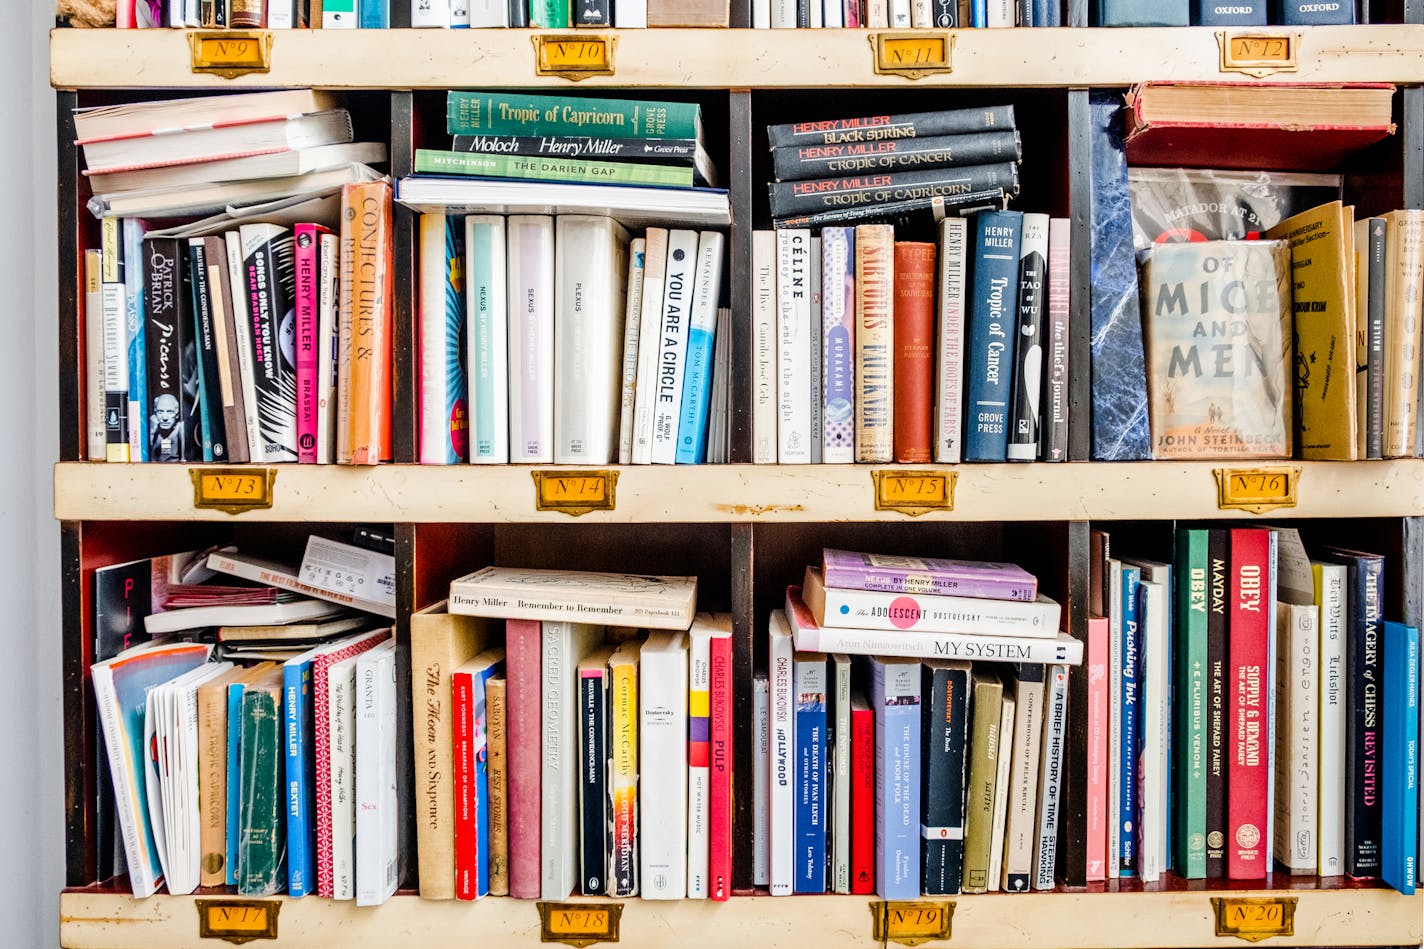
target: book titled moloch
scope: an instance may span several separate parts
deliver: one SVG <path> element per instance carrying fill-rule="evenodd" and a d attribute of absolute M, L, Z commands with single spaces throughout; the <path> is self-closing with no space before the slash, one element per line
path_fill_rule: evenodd
<path fill-rule="evenodd" d="M 1156 458 L 1288 458 L 1291 451 L 1291 394 L 1287 369 L 1291 362 L 1290 255 L 1288 243 L 1279 241 L 1213 241 L 1159 245 L 1148 251 L 1141 266 L 1152 439 Z"/>

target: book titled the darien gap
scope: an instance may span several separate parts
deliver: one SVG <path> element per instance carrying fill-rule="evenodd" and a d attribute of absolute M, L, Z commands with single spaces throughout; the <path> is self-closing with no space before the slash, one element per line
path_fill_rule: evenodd
<path fill-rule="evenodd" d="M 826 548 L 823 552 L 823 579 L 828 587 L 874 591 L 974 597 L 1032 602 L 1037 594 L 1037 577 L 1015 564 L 865 553 Z"/>
<path fill-rule="evenodd" d="M 451 613 L 509 619 L 584 622 L 663 629 L 684 630 L 690 626 L 695 610 L 697 577 L 639 575 L 488 566 L 451 582 L 449 609 Z"/>
<path fill-rule="evenodd" d="M 691 103 L 535 95 L 513 92 L 469 91 L 450 91 L 447 98 L 447 132 L 452 135 L 472 135 L 477 134 L 606 136 L 647 139 L 698 139 L 701 134 L 700 105 Z"/>
<path fill-rule="evenodd" d="M 619 184 L 676 187 L 692 187 L 694 177 L 691 166 L 613 161 L 605 161 L 549 156 L 532 156 L 424 149 L 416 149 L 415 168 L 416 173 L 447 174 L 549 181 L 605 182 Z"/>

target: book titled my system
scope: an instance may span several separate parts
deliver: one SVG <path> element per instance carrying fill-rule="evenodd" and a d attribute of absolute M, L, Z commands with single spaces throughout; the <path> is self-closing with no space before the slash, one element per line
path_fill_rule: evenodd
<path fill-rule="evenodd" d="M 684 577 L 601 573 L 488 566 L 451 583 L 449 612 L 509 619 L 560 620 L 679 630 L 688 629 L 695 611 L 697 578 Z"/>

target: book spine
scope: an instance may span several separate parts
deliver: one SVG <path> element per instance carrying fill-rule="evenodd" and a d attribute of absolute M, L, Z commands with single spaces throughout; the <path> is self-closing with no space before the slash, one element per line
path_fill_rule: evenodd
<path fill-rule="evenodd" d="M 825 867 L 826 826 L 825 822 L 827 695 L 825 655 L 815 653 L 798 656 L 794 662 L 795 814 L 794 893 L 826 893 Z"/>
<path fill-rule="evenodd" d="M 707 435 L 711 406 L 712 363 L 716 341 L 716 327 L 724 243 L 723 234 L 715 231 L 703 231 L 699 236 L 695 285 L 692 293 L 691 314 L 687 329 L 687 353 L 677 431 L 675 461 L 680 464 L 701 464 L 707 459 Z"/>
<path fill-rule="evenodd" d="M 635 400 L 631 456 L 633 464 L 651 464 L 652 457 L 661 336 L 668 256 L 670 248 L 670 232 L 662 228 L 647 228 L 643 296 L 640 317 L 637 376 L 634 396 Z"/>
<path fill-rule="evenodd" d="M 1367 329 L 1367 398 L 1366 459 L 1383 458 L 1384 432 L 1385 349 L 1384 345 L 1388 259 L 1388 222 L 1382 218 L 1370 218 L 1368 224 L 1368 314 L 1357 314 L 1365 318 Z"/>
<path fill-rule="evenodd" d="M 1418 873 L 1419 793 L 1418 787 L 1420 654 L 1419 632 L 1416 628 L 1390 622 L 1383 625 L 1383 757 L 1386 763 L 1382 781 L 1382 835 L 1381 878 L 1404 895 L 1412 895 L 1416 889 Z"/>
<path fill-rule="evenodd" d="M 733 885 L 732 868 L 733 812 L 733 769 L 735 690 L 732 640 L 730 636 L 712 636 L 709 649 L 710 747 L 708 809 L 708 828 L 709 846 L 708 865 L 709 897 L 715 901 L 725 901 L 730 897 Z"/>
<path fill-rule="evenodd" d="M 951 136 L 894 138 L 870 142 L 851 142 L 835 144 L 805 144 L 772 149 L 773 171 L 777 181 L 835 178 L 845 176 L 922 168 L 977 165 L 1020 160 L 1022 148 L 1019 135 L 1013 128 Z"/>
<path fill-rule="evenodd" d="M 146 409 L 149 458 L 155 462 L 182 462 L 186 453 L 181 409 L 182 385 L 179 368 L 181 346 L 190 333 L 182 324 L 178 252 L 179 246 L 177 240 L 164 238 L 145 240 L 144 259 L 146 280 L 145 297 L 147 326 L 149 399 Z"/>
<path fill-rule="evenodd" d="M 849 464 L 855 461 L 855 423 L 854 412 L 855 390 L 855 231 L 848 227 L 827 227 L 821 233 L 822 269 L 822 339 L 821 368 L 822 434 L 821 461 L 827 464 Z"/>
<path fill-rule="evenodd" d="M 1124 566 L 1121 570 L 1120 627 L 1121 645 L 1118 657 L 1120 723 L 1117 805 L 1113 826 L 1117 833 L 1118 877 L 1135 877 L 1141 873 L 1141 856 L 1138 836 L 1140 796 L 1140 722 L 1143 715 L 1141 687 L 1141 635 L 1138 590 L 1140 583 L 1140 570 Z"/>
<path fill-rule="evenodd" d="M 1187 26 L 1189 21 L 1187 0 L 1098 0 L 1097 8 L 1098 13 L 1096 26 Z"/>
<path fill-rule="evenodd" d="M 1266 0 L 1192 0 L 1190 8 L 1190 25 L 1211 26 L 1259 26 L 1267 24 Z"/>
<path fill-rule="evenodd" d="M 318 376 L 316 343 L 319 329 L 319 316 L 318 312 L 320 231 L 316 224 L 296 224 L 294 232 L 295 298 L 295 356 L 297 460 L 301 463 L 315 464 L 317 459 Z M 444 223 L 444 215 L 433 215 L 434 219 Z"/>
<path fill-rule="evenodd" d="M 252 354 L 261 448 L 260 460 L 264 462 L 291 462 L 297 460 L 295 421 L 295 369 L 287 360 L 280 345 L 281 315 L 288 312 L 293 285 L 292 240 L 289 230 L 271 225 L 243 225 L 241 229 L 243 267 L 246 273 L 247 309 L 251 332 Z"/>
<path fill-rule="evenodd" d="M 1018 667 L 1018 681 L 1013 745 L 1011 755 L 1002 879 L 1003 890 L 1007 892 L 1026 892 L 1030 890 L 1034 867 L 1036 833 L 1035 814 L 1038 791 L 1038 769 L 1042 737 L 1044 687 L 1044 666 L 1037 664 L 1025 664 Z"/>
<path fill-rule="evenodd" d="M 687 899 L 706 899 L 709 894 L 707 870 L 709 853 L 710 713 L 710 637 L 705 630 L 694 627 L 690 635 L 689 658 L 687 758 L 688 762 L 687 801 Z"/>
<path fill-rule="evenodd" d="M 510 463 L 548 463 L 553 461 L 554 253 L 554 219 L 550 217 L 525 215 L 508 217 L 509 407 Z"/>
<path fill-rule="evenodd" d="M 540 894 L 542 730 L 541 696 L 542 692 L 541 630 L 538 621 L 510 620 L 506 622 L 506 658 L 508 681 L 507 734 L 509 826 L 509 896 L 520 899 L 538 899 Z"/>
<path fill-rule="evenodd" d="M 1233 529 L 1230 535 L 1230 572 L 1229 597 L 1230 631 L 1227 674 L 1228 704 L 1228 750 L 1226 866 L 1229 879 L 1259 879 L 1268 872 L 1265 840 L 1267 787 L 1270 777 L 1265 719 L 1269 628 L 1265 598 L 1269 565 L 1266 530 Z"/>
<path fill-rule="evenodd" d="M 1030 602 L 984 599 L 961 596 L 939 597 L 916 594 L 823 587 L 822 625 L 870 630 L 972 633 L 1006 636 L 1056 638 L 1061 612 L 1059 605 L 1045 598 Z"/>
<path fill-rule="evenodd" d="M 200 886 L 222 886 L 225 881 L 225 859 L 227 760 L 227 698 L 225 686 L 206 684 L 197 690 L 197 746 L 199 754 L 197 785 L 201 820 L 200 843 Z"/>
<path fill-rule="evenodd" d="M 777 341 L 776 369 L 778 414 L 777 421 L 777 462 L 781 464 L 804 464 L 810 462 L 811 386 L 809 338 L 810 334 L 810 281 L 809 276 L 811 235 L 808 229 L 780 229 L 776 232 L 777 250 Z"/>
<path fill-rule="evenodd" d="M 355 881 L 354 718 L 355 690 L 353 662 L 338 671 L 338 675 L 328 674 L 328 690 L 329 776 L 326 795 L 330 802 L 327 821 L 318 820 L 318 891 L 320 896 L 344 900 L 355 899 Z M 453 895 L 454 874 L 450 848 L 444 850 L 446 874 L 443 882 L 448 898 Z M 448 826 L 449 810 L 447 806 L 441 826 Z M 433 890 L 437 881 L 431 880 Z"/>
<path fill-rule="evenodd" d="M 851 667 L 850 656 L 839 654 L 831 657 L 832 697 L 828 720 L 830 787 L 828 794 L 828 843 L 829 853 L 828 890 L 846 895 L 851 892 L 850 850 L 851 844 Z"/>
<path fill-rule="evenodd" d="M 411 28 L 451 28 L 451 15 L 449 0 L 413 0 L 411 7 Z"/>
<path fill-rule="evenodd" d="M 882 463 L 890 461 L 893 453 L 893 391 L 892 358 L 894 350 L 893 322 L 894 264 L 894 229 L 886 225 L 857 226 L 855 235 L 856 287 L 855 431 L 856 463 Z"/>
<path fill-rule="evenodd" d="M 690 165 L 608 161 L 534 155 L 417 149 L 414 170 L 419 173 L 541 181 L 691 188 L 695 173 Z"/>
<path fill-rule="evenodd" d="M 1167 573 L 1145 566 L 1138 593 L 1138 613 L 1140 672 L 1139 681 L 1139 796 L 1138 800 L 1139 876 L 1144 883 L 1156 882 L 1170 865 L 1169 838 L 1171 763 L 1169 759 L 1170 701 L 1170 654 Z"/>
<path fill-rule="evenodd" d="M 681 899 L 687 894 L 687 715 L 688 659 L 684 640 L 680 648 L 652 651 L 644 646 L 640 657 L 641 677 L 639 694 L 641 814 L 639 827 L 642 891 L 644 899 Z"/>
<path fill-rule="evenodd" d="M 577 4 L 575 11 L 574 26 L 580 28 L 607 28 L 612 26 L 612 5 L 611 0 L 585 0 Z"/>
<path fill-rule="evenodd" d="M 1174 871 L 1186 879 L 1200 879 L 1206 876 L 1206 786 L 1208 697 L 1207 692 L 1208 651 L 1207 646 L 1209 552 L 1207 530 L 1186 529 L 1177 531 L 1175 572 L 1177 577 L 1174 638 L 1175 730 L 1171 738 L 1174 750 L 1173 835 L 1176 849 L 1173 855 Z"/>
<path fill-rule="evenodd" d="M 795 838 L 794 811 L 794 674 L 791 639 L 783 617 L 774 611 L 772 615 L 769 661 L 771 718 L 770 756 L 771 766 L 770 819 L 770 892 L 772 896 L 790 895 L 793 891 Z"/>
<path fill-rule="evenodd" d="M 754 755 L 754 769 L 753 884 L 758 887 L 770 887 L 770 859 L 768 846 L 770 831 L 770 742 L 771 720 L 769 679 L 764 672 L 758 672 L 753 677 Z"/>
<path fill-rule="evenodd" d="M 934 244 L 899 242 L 895 244 L 893 321 L 894 359 L 892 371 L 894 386 L 892 451 L 895 461 L 902 463 L 925 463 L 931 460 L 934 412 L 933 398 L 935 321 L 934 316 L 935 289 Z"/>
<path fill-rule="evenodd" d="M 647 0 L 624 0 L 624 2 L 614 4 L 614 25 L 618 28 L 644 28 L 648 26 L 647 17 Z"/>
<path fill-rule="evenodd" d="M 668 231 L 668 246 L 665 264 L 661 310 L 657 324 L 658 346 L 648 352 L 656 355 L 653 371 L 650 461 L 655 464 L 673 464 L 676 459 L 678 422 L 688 353 L 688 322 L 692 306 L 698 254 L 699 235 L 696 231 L 676 229 Z"/>
<path fill-rule="evenodd" d="M 479 845 L 476 809 L 473 723 L 473 675 L 467 671 L 458 671 L 451 677 L 451 715 L 453 748 L 454 844 L 455 898 L 470 902 L 478 897 L 478 865 Z"/>
<path fill-rule="evenodd" d="M 1004 210 L 977 215 L 968 353 L 966 367 L 968 421 L 963 455 L 966 461 L 1004 461 L 1006 457 L 1011 393 L 1011 372 L 1015 351 L 1013 331 L 1017 325 L 1016 295 L 1023 213 Z"/>
<path fill-rule="evenodd" d="M 242 731 L 244 682 L 229 683 L 226 693 L 228 730 L 227 736 L 226 829 L 225 837 L 224 882 L 226 886 L 235 886 L 237 882 L 237 864 L 242 814 L 242 771 Z"/>
<path fill-rule="evenodd" d="M 394 653 L 390 649 L 364 653 L 355 661 L 358 696 L 356 720 L 356 877 L 355 900 L 357 906 L 379 906 L 395 891 L 397 870 L 396 839 L 395 712 Z"/>
<path fill-rule="evenodd" d="M 323 0 L 321 29 L 356 29 L 359 25 L 359 21 L 356 0 Z M 233 3 L 251 2 L 257 7 L 263 0 L 232 0 Z M 256 23 L 248 23 L 247 26 L 261 26 L 260 16 Z"/>
<path fill-rule="evenodd" d="M 858 703 L 853 699 L 851 719 L 852 770 L 851 809 L 851 893 L 868 894 L 875 892 L 875 727 L 873 710 L 861 698 Z"/>
<path fill-rule="evenodd" d="M 1096 616 L 1088 621 L 1086 673 L 1088 679 L 1087 730 L 1087 827 L 1085 879 L 1090 883 L 1107 879 L 1108 771 L 1108 758 L 1110 719 L 1109 673 L 1109 638 L 1108 619 Z"/>
<path fill-rule="evenodd" d="M 778 408 L 776 363 L 777 345 L 777 233 L 770 230 L 753 231 L 753 380 L 753 462 L 760 464 L 776 463 L 778 443 Z"/>
<path fill-rule="evenodd" d="M 1040 891 L 1052 890 L 1056 881 L 1056 869 L 1064 761 L 1064 751 L 1068 714 L 1068 695 L 1067 682 L 1070 669 L 1066 666 L 1053 666 L 1047 671 L 1043 741 L 1039 775 L 1039 793 L 1036 812 L 1034 855 L 1033 889 Z"/>
<path fill-rule="evenodd" d="M 1335 25 L 1355 23 L 1355 6 L 1347 0 L 1328 0 L 1322 3 L 1315 0 L 1273 0 L 1273 22 L 1285 25 Z"/>
<path fill-rule="evenodd" d="M 610 800 L 611 826 L 608 846 L 606 875 L 609 897 L 631 897 L 638 893 L 639 858 L 637 849 L 639 728 L 638 721 L 638 670 L 636 661 L 611 663 L 610 725 L 611 755 L 608 780 Z"/>
<path fill-rule="evenodd" d="M 469 393 L 469 455 L 472 463 L 507 463 L 509 459 L 509 302 L 506 291 L 507 272 L 504 217 L 469 215 L 465 220 L 467 326 L 465 331 Z"/>
<path fill-rule="evenodd" d="M 259 689 L 248 689 L 243 696 L 241 785 L 245 792 L 241 797 L 241 824 L 239 836 L 237 886 L 239 894 L 246 896 L 270 896 L 278 893 L 285 878 L 283 860 L 286 845 L 281 792 L 281 703 L 274 693 Z"/>
<path fill-rule="evenodd" d="M 964 417 L 963 386 L 963 363 L 966 314 L 965 307 L 967 220 L 951 217 L 940 223 L 938 336 L 937 343 L 938 371 L 936 381 L 937 392 L 935 422 L 935 461 L 939 463 L 959 463 L 961 458 Z"/>
<path fill-rule="evenodd" d="M 121 225 L 121 236 L 124 260 L 128 262 L 123 271 L 123 281 L 125 285 L 124 315 L 126 356 L 129 366 L 128 417 L 131 421 L 128 432 L 131 461 L 148 462 L 148 446 L 143 427 L 140 423 L 147 405 L 144 272 L 142 262 L 144 223 L 138 219 L 124 218 Z"/>
<path fill-rule="evenodd" d="M 1345 566 L 1338 564 L 1312 564 L 1320 619 L 1320 705 L 1318 815 L 1316 835 L 1319 850 L 1317 863 L 1320 876 L 1339 876 L 1345 872 L 1345 827 L 1346 723 L 1347 719 L 1345 666 L 1347 625 L 1346 616 Z"/>
<path fill-rule="evenodd" d="M 697 139 L 700 125 L 700 108 L 696 104 L 596 98 L 569 98 L 512 93 L 472 92 L 451 91 L 447 100 L 447 133 L 452 134 L 564 135 L 583 136 L 615 133 L 620 138 Z M 547 22 L 548 12 L 534 9 L 533 16 L 535 27 L 558 28 L 557 24 Z M 562 14 L 566 28 L 568 13 L 566 7 Z M 554 6 L 567 6 L 558 0 L 554 0 Z"/>
<path fill-rule="evenodd" d="M 488 747 L 487 780 L 489 796 L 489 844 L 488 848 L 489 894 L 496 896 L 509 896 L 508 837 L 508 758 L 507 745 L 508 695 L 504 675 L 497 675 L 486 682 L 486 704 L 488 719 Z"/>
<path fill-rule="evenodd" d="M 370 465 L 391 460 L 391 381 L 393 288 L 392 243 L 392 191 L 389 182 L 380 181 L 342 186 L 342 334 L 339 385 L 347 391 L 338 408 L 349 412 L 349 426 L 339 426 L 337 456 L 339 463 Z"/>
<path fill-rule="evenodd" d="M 629 269 L 625 310 L 619 414 L 618 464 L 629 465 L 632 460 L 633 428 L 635 407 L 643 288 L 645 270 L 646 238 L 632 239 L 629 249 Z"/>
<path fill-rule="evenodd" d="M 183 430 L 184 461 L 196 462 L 212 460 L 205 455 L 202 426 L 203 404 L 199 349 L 194 299 L 194 275 L 180 241 L 175 247 L 177 266 L 181 345 L 179 353 L 180 401 L 180 425 Z M 131 418 L 131 426 L 138 422 Z"/>
<path fill-rule="evenodd" d="M 932 0 L 931 6 L 932 26 L 939 29 L 949 29 L 958 28 L 968 24 L 960 24 L 958 17 L 958 6 L 955 0 Z"/>
<path fill-rule="evenodd" d="M 1414 296 L 1424 279 L 1424 212 L 1416 211 L 1393 212 L 1387 237 L 1388 263 L 1386 275 L 1386 308 L 1384 332 L 1388 345 L 1385 355 L 1383 453 L 1384 458 L 1410 457 L 1414 452 L 1419 365 L 1420 323 Z"/>
<path fill-rule="evenodd" d="M 1000 734 L 1003 685 L 995 678 L 976 675 L 973 679 L 972 737 L 970 743 L 970 761 L 966 791 L 965 844 L 962 891 L 968 894 L 988 892 L 989 887 L 990 854 L 999 755 L 1009 753 L 1002 746 Z"/>
<path fill-rule="evenodd" d="M 1013 129 L 1015 125 L 1013 106 L 1004 106 L 949 110 L 917 114 L 881 115 L 862 118 L 820 121 L 768 126 L 768 145 L 774 148 L 812 144 L 833 144 L 850 142 L 879 141 L 894 138 L 922 138 L 998 129 Z"/>
<path fill-rule="evenodd" d="M 578 775 L 577 766 L 579 735 L 576 628 L 571 622 L 541 622 L 541 722 L 540 899 L 564 900 L 573 889 L 576 879 L 578 855 L 577 811 Z"/>
<path fill-rule="evenodd" d="M 1049 221 L 1047 307 L 1043 332 L 1045 355 L 1042 412 L 1042 423 L 1040 431 L 1039 458 L 1045 461 L 1063 461 L 1068 459 L 1069 391 L 1069 337 L 1071 280 L 1070 253 L 1071 221 L 1066 218 L 1054 218 Z"/>
<path fill-rule="evenodd" d="M 288 896 L 299 897 L 315 891 L 314 854 L 315 834 L 311 819 L 311 777 L 309 770 L 313 750 L 309 748 L 311 667 L 308 662 L 288 663 L 283 670 L 286 787 L 287 795 L 287 866 Z"/>
<path fill-rule="evenodd" d="M 1347 874 L 1357 877 L 1378 877 L 1381 869 L 1380 754 L 1380 629 L 1383 598 L 1383 563 L 1377 558 L 1355 557 L 1348 579 L 1350 617 L 1346 665 L 1346 704 L 1350 712 L 1347 728 L 1345 852 Z"/>
<path fill-rule="evenodd" d="M 250 459 L 236 327 L 227 261 L 226 243 L 220 236 L 202 239 L 217 360 L 218 396 L 221 406 L 227 460 L 237 463 L 247 463 Z"/>
<path fill-rule="evenodd" d="M 850 225 L 866 223 L 886 223 L 899 227 L 919 229 L 936 225 L 947 216 L 967 216 L 983 210 L 998 210 L 1003 208 L 1007 199 L 1003 187 L 995 187 L 984 190 L 948 196 L 932 195 L 865 205 L 858 205 L 811 213 L 790 214 L 773 218 L 775 227 L 818 228 L 831 225 Z"/>
<path fill-rule="evenodd" d="M 920 894 L 919 834 L 917 825 L 920 817 L 920 688 L 918 663 L 872 658 L 871 677 L 875 718 L 875 766 L 876 892 L 884 899 L 916 899 Z"/>
<path fill-rule="evenodd" d="M 530 7 L 530 26 L 534 28 L 555 29 L 564 29 L 570 27 L 570 0 L 531 0 Z"/>
<path fill-rule="evenodd" d="M 1205 862 L 1207 878 L 1225 878 L 1226 868 L 1228 724 L 1228 689 L 1227 668 L 1229 641 L 1228 587 L 1230 547 L 1230 536 L 1225 530 L 1213 529 L 1208 534 L 1206 710 L 1206 813 L 1206 845 Z"/>
<path fill-rule="evenodd" d="M 809 450 L 811 464 L 822 464 L 823 423 L 823 394 L 822 361 L 823 356 L 822 273 L 822 239 L 819 235 L 811 236 L 808 273 L 809 293 L 809 314 L 807 340 L 808 346 L 807 358 L 810 377 L 809 398 L 810 427 Z"/>
<path fill-rule="evenodd" d="M 1014 0 L 988 0 L 986 11 L 986 18 L 984 26 L 992 28 L 1003 28 L 1016 26 L 1015 13 L 1016 5 Z"/>
<path fill-rule="evenodd" d="M 1319 718 L 1319 650 L 1318 607 L 1278 603 L 1276 662 L 1277 704 L 1281 719 L 1275 735 L 1273 778 L 1275 783 L 1273 856 L 1293 874 L 1316 875 L 1318 852 L 1316 840 Z"/>
<path fill-rule="evenodd" d="M 579 772 L 580 782 L 581 892 L 583 896 L 603 896 L 607 891 L 607 844 L 609 824 L 607 782 L 607 742 L 606 729 L 608 717 L 606 668 L 580 669 L 578 702 L 580 738 Z"/>
<path fill-rule="evenodd" d="M 453 464 L 464 460 L 467 420 L 465 397 L 465 371 L 461 363 L 463 352 L 461 334 L 465 316 L 464 293 L 464 224 L 460 217 L 439 212 L 420 216 L 420 370 L 420 463 L 425 464 Z M 299 365 L 299 394 L 301 387 Z"/>
<path fill-rule="evenodd" d="M 900 200 L 910 197 L 952 197 L 999 188 L 1011 196 L 1018 191 L 1017 165 L 1005 162 L 987 164 L 877 173 L 768 184 L 772 218 L 785 218 L 793 215 L 879 204 L 889 200 Z"/>
<path fill-rule="evenodd" d="M 968 670 L 926 666 L 922 669 L 921 836 L 922 889 L 925 895 L 948 895 L 958 893 L 961 885 L 963 846 L 965 730 L 968 713 L 967 694 Z"/>
<path fill-rule="evenodd" d="M 105 448 L 104 313 L 101 277 L 103 268 L 102 251 L 92 249 L 84 251 L 84 357 L 86 444 L 85 459 L 94 463 L 105 460 Z"/>
<path fill-rule="evenodd" d="M 295 25 L 295 9 L 293 0 L 267 0 L 267 17 L 265 25 L 266 29 L 293 29 Z M 369 0 L 362 0 L 362 8 L 375 5 Z M 364 21 L 360 26 L 365 26 Z"/>
<path fill-rule="evenodd" d="M 1011 409 L 1007 417 L 1009 424 L 1006 458 L 1011 461 L 1032 461 L 1037 459 L 1041 425 L 1044 360 L 1044 317 L 1049 249 L 1049 219 L 1046 214 L 1028 213 L 1023 215 L 1018 284 L 1017 336 L 1015 340 L 1011 388 Z"/>

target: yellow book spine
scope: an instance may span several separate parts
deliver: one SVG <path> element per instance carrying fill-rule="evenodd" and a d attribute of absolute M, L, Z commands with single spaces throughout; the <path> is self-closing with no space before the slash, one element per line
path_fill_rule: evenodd
<path fill-rule="evenodd" d="M 624 897 L 637 895 L 639 862 L 637 843 L 638 811 L 638 685 L 637 642 L 630 642 L 619 648 L 610 661 L 611 693 L 609 793 L 613 826 L 610 843 L 608 882 L 609 896 Z"/>

